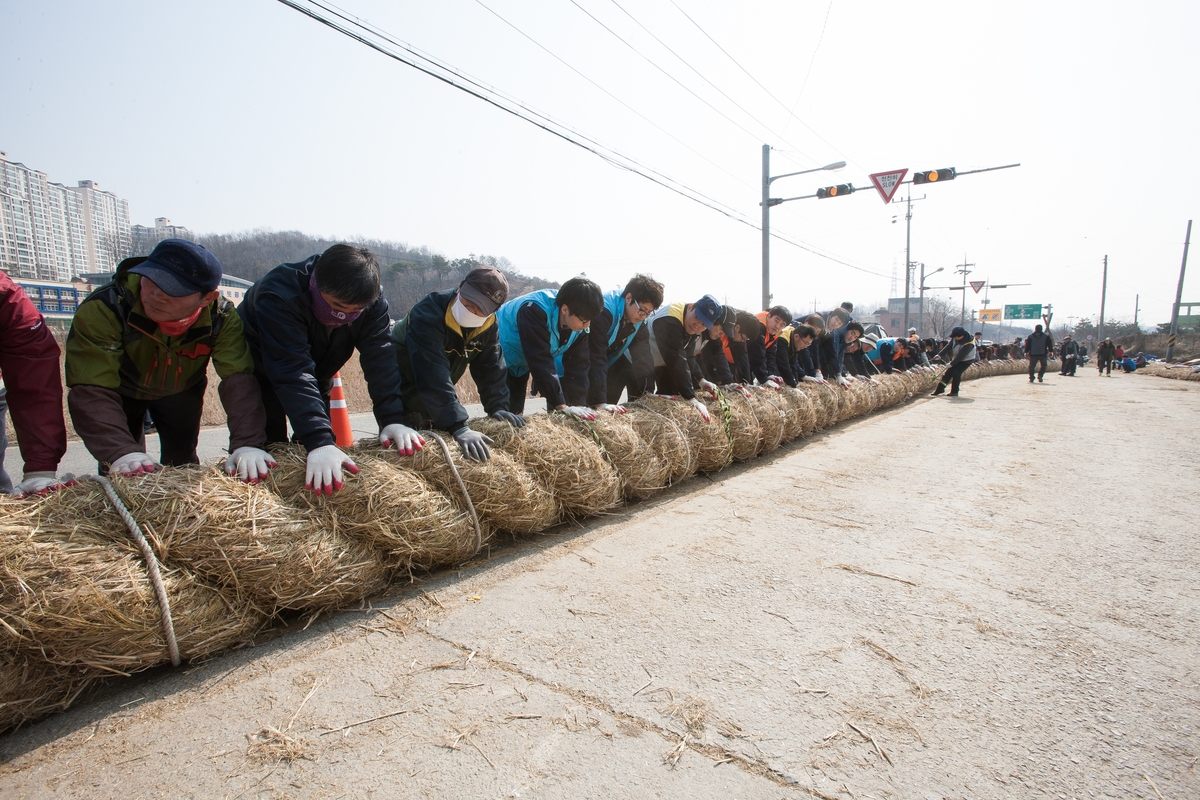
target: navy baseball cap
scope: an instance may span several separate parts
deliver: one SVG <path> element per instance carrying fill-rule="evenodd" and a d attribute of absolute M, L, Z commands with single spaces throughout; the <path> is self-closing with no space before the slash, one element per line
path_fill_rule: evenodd
<path fill-rule="evenodd" d="M 164 292 L 173 297 L 182 297 L 197 293 L 205 294 L 217 289 L 223 274 L 222 266 L 216 256 L 199 244 L 181 239 L 167 239 L 160 242 L 145 261 L 131 268 L 129 272 L 145 276 L 151 280 Z"/>
<path fill-rule="evenodd" d="M 712 328 L 714 325 L 724 321 L 725 311 L 724 306 L 711 295 L 705 295 L 693 305 L 693 310 L 697 318 L 703 323 L 706 328 Z"/>

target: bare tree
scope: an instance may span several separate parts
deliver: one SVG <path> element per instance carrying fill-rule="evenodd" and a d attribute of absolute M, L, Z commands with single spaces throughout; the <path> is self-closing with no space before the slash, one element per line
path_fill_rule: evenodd
<path fill-rule="evenodd" d="M 958 310 L 947 298 L 933 295 L 926 295 L 926 316 L 935 338 L 942 339 L 948 338 L 950 331 L 957 323 L 960 315 Z"/>

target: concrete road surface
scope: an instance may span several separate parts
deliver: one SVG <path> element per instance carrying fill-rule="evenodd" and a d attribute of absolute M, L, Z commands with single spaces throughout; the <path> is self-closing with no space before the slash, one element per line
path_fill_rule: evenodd
<path fill-rule="evenodd" d="M 1020 375 L 966 383 L 961 398 L 926 400 L 839 428 L 575 529 L 501 546 L 487 558 L 400 590 L 400 595 L 202 664 L 130 679 L 110 695 L 0 740 L 0 797 L 334 798 L 338 797 L 989 798 L 1200 798 L 1200 648 L 1196 487 L 1200 485 L 1200 386 L 1141 376 L 1096 377 L 1090 370 L 1031 387 Z"/>

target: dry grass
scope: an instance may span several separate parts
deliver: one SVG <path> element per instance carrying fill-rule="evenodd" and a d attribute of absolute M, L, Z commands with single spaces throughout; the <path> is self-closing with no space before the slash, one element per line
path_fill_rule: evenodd
<path fill-rule="evenodd" d="M 527 467 L 542 484 L 550 488 L 565 517 L 581 518 L 601 513 L 619 505 L 621 494 L 621 480 L 616 470 L 604 457 L 593 440 L 558 423 L 547 414 L 530 415 L 525 426 L 515 430 L 515 435 L 506 443 L 497 445 Z"/>
<path fill-rule="evenodd" d="M 637 433 L 649 452 L 664 462 L 668 469 L 668 485 L 690 477 L 697 470 L 697 462 L 684 429 L 669 416 L 659 412 L 646 405 L 638 405 L 647 398 L 643 398 L 628 406 L 626 418 Z"/>
<path fill-rule="evenodd" d="M 665 488 L 670 477 L 670 467 L 663 458 L 649 449 L 625 414 L 615 416 L 601 412 L 594 421 L 588 422 L 568 417 L 552 417 L 555 421 L 583 435 L 591 437 L 601 448 L 605 456 L 616 470 L 621 480 L 623 495 L 629 499 L 639 499 L 652 496 Z"/>
<path fill-rule="evenodd" d="M 0 649 L 0 735 L 19 727 L 25 723 L 66 709 L 89 694 L 100 682 L 106 673 L 85 667 L 62 667 L 51 664 L 41 658 L 10 650 Z"/>
<path fill-rule="evenodd" d="M 389 577 L 378 553 L 338 531 L 336 525 L 309 510 L 288 505 L 269 489 L 289 495 L 298 483 L 303 488 L 304 458 L 297 467 L 294 449 L 277 453 L 280 463 L 265 485 L 249 485 L 225 475 L 216 467 L 183 467 L 130 478 L 113 478 L 113 484 L 166 565 L 185 565 L 271 614 L 280 609 L 317 611 L 339 608 L 385 588 Z"/>
<path fill-rule="evenodd" d="M 382 450 L 376 437 L 368 437 L 348 453 L 359 469 L 358 475 L 344 473 L 347 482 L 343 489 L 331 495 L 315 495 L 304 487 L 306 457 L 303 448 L 291 447 L 275 452 L 280 464 L 273 479 L 276 490 L 289 506 L 306 510 L 319 519 L 323 527 L 369 546 L 388 572 L 412 575 L 413 571 L 458 564 L 472 557 L 487 540 L 486 529 L 481 543 L 461 499 L 448 497 L 410 468 L 412 459 Z"/>
<path fill-rule="evenodd" d="M 704 472 L 716 471 L 728 465 L 732 460 L 732 445 L 725 433 L 723 421 L 715 415 L 711 421 L 706 422 L 689 402 L 656 396 L 644 396 L 636 401 L 635 406 L 651 410 L 672 420 L 686 437 L 691 458 L 695 460 L 697 470 Z M 673 473 L 679 464 L 673 464 Z"/>
<path fill-rule="evenodd" d="M 84 483 L 34 500 L 4 500 L 0 513 L 0 643 L 27 653 L 36 653 L 52 664 L 128 673 L 169 661 L 159 605 L 140 553 L 123 533 L 123 529 L 97 485 Z M 246 642 L 261 628 L 267 617 L 256 608 L 199 581 L 184 569 L 167 569 L 162 576 L 170 603 L 180 654 L 186 659 L 205 655 Z"/>
<path fill-rule="evenodd" d="M 551 492 L 537 480 L 533 474 L 504 451 L 494 448 L 490 460 L 484 463 L 464 458 L 452 437 L 442 433 L 448 444 L 452 460 L 462 479 L 481 522 L 491 528 L 518 534 L 538 533 L 551 527 L 558 522 L 558 507 Z M 424 449 L 412 457 L 411 468 L 449 496 L 457 499 L 461 492 L 439 446 L 427 436 L 427 443 Z M 496 430 L 484 430 L 494 438 L 512 430 L 512 425 L 494 420 L 487 421 L 496 424 Z"/>
<path fill-rule="evenodd" d="M 779 395 L 779 391 L 768 388 L 752 388 L 750 402 L 753 407 L 762 431 L 759 453 L 768 452 L 779 447 L 783 441 L 787 415 L 785 402 Z"/>
<path fill-rule="evenodd" d="M 808 436 L 817 429 L 816 418 L 816 413 L 813 402 L 808 393 L 797 388 L 785 387 L 780 393 L 789 409 L 784 430 L 784 440 L 788 441 L 803 436 Z"/>
<path fill-rule="evenodd" d="M 757 416 L 754 404 L 736 389 L 721 389 L 724 404 L 717 400 L 707 400 L 706 404 L 715 421 L 720 421 L 725 425 L 732 449 L 732 458 L 737 461 L 748 460 L 758 454 L 763 438 L 763 431 Z"/>

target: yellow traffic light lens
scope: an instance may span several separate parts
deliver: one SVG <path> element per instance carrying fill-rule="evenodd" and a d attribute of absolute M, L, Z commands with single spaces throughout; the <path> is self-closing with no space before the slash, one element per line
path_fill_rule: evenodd
<path fill-rule="evenodd" d="M 835 187 L 831 187 L 828 192 L 830 196 L 836 196 L 838 192 L 838 190 L 836 186 Z"/>
<path fill-rule="evenodd" d="M 928 180 L 931 182 L 936 182 L 939 178 L 937 170 L 928 172 Z"/>

